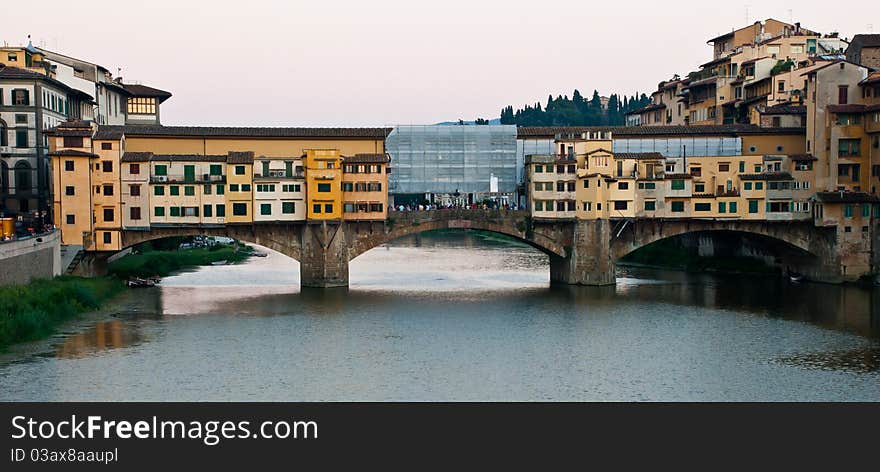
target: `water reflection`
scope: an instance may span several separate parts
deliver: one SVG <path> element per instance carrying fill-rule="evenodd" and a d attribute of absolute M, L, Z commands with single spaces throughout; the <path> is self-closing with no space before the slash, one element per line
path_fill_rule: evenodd
<path fill-rule="evenodd" d="M 650 400 L 880 400 L 878 290 L 811 284 L 796 285 L 780 280 L 623 268 L 616 287 L 579 287 L 550 284 L 547 257 L 535 250 L 498 237 L 463 232 L 406 238 L 368 252 L 351 263 L 351 289 L 315 290 L 298 288 L 298 263 L 274 252 L 242 265 L 208 267 L 166 278 L 159 288 L 130 292 L 113 319 L 98 319 L 48 345 L 50 357 L 22 353 L 0 360 L 0 400 Z"/>
<path fill-rule="evenodd" d="M 880 367 L 880 347 L 874 346 L 868 348 L 797 355 L 779 358 L 776 362 L 805 368 L 825 370 L 839 370 L 863 373 L 879 371 Z"/>
<path fill-rule="evenodd" d="M 86 331 L 68 336 L 55 350 L 55 356 L 62 358 L 74 358 L 95 355 L 105 350 L 116 349 L 132 346 L 139 343 L 143 340 L 135 325 L 118 320 L 99 321 Z"/>

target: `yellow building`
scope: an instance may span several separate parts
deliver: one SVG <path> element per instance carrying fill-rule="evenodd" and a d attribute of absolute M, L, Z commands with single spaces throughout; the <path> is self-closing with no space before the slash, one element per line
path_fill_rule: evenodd
<path fill-rule="evenodd" d="M 390 158 L 387 154 L 359 154 L 343 158 L 342 190 L 344 219 L 349 220 L 385 220 L 387 216 L 388 194 L 388 169 Z"/>
<path fill-rule="evenodd" d="M 563 154 L 563 158 L 551 155 L 534 155 L 526 156 L 526 171 L 529 200 L 529 207 L 533 218 L 544 219 L 572 219 L 576 217 L 576 202 L 577 166 L 573 151 L 569 154 Z"/>
<path fill-rule="evenodd" d="M 81 245 L 90 250 L 96 249 L 94 238 L 95 221 L 92 192 L 93 178 L 92 166 L 99 161 L 99 156 L 92 152 L 92 126 L 85 122 L 65 122 L 52 133 L 49 139 L 50 150 L 49 155 L 52 162 L 53 192 L 53 217 L 55 226 L 62 230 L 62 245 Z"/>
<path fill-rule="evenodd" d="M 226 223 L 253 223 L 253 171 L 254 153 L 250 151 L 230 151 L 226 160 L 228 173 L 227 177 L 226 206 L 228 211 L 226 217 Z"/>
<path fill-rule="evenodd" d="M 138 210 L 139 216 L 149 214 L 149 225 L 163 225 L 225 224 L 227 209 L 226 174 L 228 155 L 162 155 L 136 152 L 132 153 L 126 152 L 123 160 L 140 160 L 146 154 L 149 173 L 149 212 Z M 137 162 L 126 162 L 130 166 L 141 165 Z M 135 207 L 137 203 L 133 200 L 128 206 Z"/>
<path fill-rule="evenodd" d="M 341 220 L 343 215 L 342 200 L 342 156 L 338 149 L 311 149 L 306 151 L 304 156 L 306 188 L 307 219 L 312 220 Z"/>

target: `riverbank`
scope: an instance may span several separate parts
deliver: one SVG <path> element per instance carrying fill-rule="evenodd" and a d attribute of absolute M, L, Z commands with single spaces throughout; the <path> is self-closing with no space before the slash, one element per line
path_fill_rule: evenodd
<path fill-rule="evenodd" d="M 105 302 L 122 291 L 124 286 L 120 280 L 109 278 L 85 278 L 66 276 L 62 276 L 52 279 L 37 279 L 26 285 L 16 285 L 0 286 L 0 351 L 5 350 L 10 344 L 34 340 L 50 335 L 59 324 L 85 312 L 97 309 Z"/>
<path fill-rule="evenodd" d="M 229 263 L 235 263 L 243 261 L 253 254 L 253 248 L 245 245 L 216 245 L 211 247 L 180 250 L 157 250 L 147 249 L 121 258 L 108 265 L 108 274 L 120 278 L 166 276 L 177 271 L 194 267 L 208 265 L 216 262 L 225 261 Z"/>

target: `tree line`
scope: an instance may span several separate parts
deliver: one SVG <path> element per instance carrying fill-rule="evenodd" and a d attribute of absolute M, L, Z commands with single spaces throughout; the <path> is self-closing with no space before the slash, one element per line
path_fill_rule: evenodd
<path fill-rule="evenodd" d="M 512 124 L 522 126 L 602 126 L 625 125 L 625 113 L 648 105 L 651 101 L 649 97 L 643 93 L 628 97 L 615 94 L 609 96 L 606 108 L 602 106 L 602 101 L 598 92 L 594 90 L 592 98 L 587 101 L 576 88 L 571 97 L 559 95 L 554 99 L 552 95 L 548 96 L 546 106 L 542 107 L 540 102 L 514 110 L 513 106 L 508 105 L 502 109 L 500 119 L 502 124 Z"/>

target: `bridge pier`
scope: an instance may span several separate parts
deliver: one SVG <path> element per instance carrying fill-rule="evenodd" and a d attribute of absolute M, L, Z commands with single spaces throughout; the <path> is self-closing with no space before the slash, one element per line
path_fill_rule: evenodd
<path fill-rule="evenodd" d="M 349 250 L 346 238 L 345 222 L 324 222 L 305 225 L 302 232 L 301 246 L 302 250 L 300 263 L 301 281 L 301 287 L 329 288 L 334 287 L 347 287 L 349 282 Z"/>
<path fill-rule="evenodd" d="M 551 282 L 570 284 L 599 286 L 615 284 L 615 266 L 611 248 L 611 223 L 607 220 L 580 220 L 573 223 L 574 227 L 572 246 L 568 249 L 566 257 L 551 255 L 550 262 Z"/>

